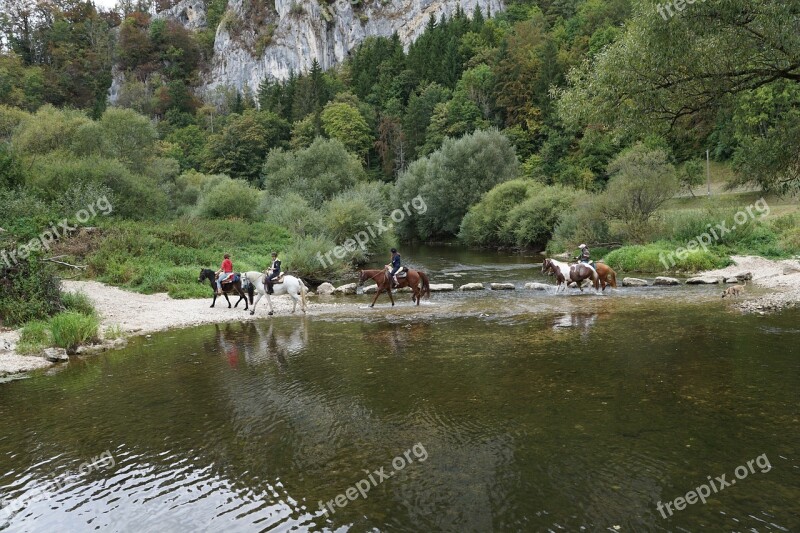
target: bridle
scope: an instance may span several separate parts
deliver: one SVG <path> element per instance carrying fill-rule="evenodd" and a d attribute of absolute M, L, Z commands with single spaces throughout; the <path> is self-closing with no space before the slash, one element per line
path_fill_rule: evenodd
<path fill-rule="evenodd" d="M 359 282 L 359 286 L 363 286 L 364 284 L 367 280 L 375 280 L 375 278 L 379 275 L 384 273 L 385 269 L 377 272 L 376 274 L 365 279 L 363 278 L 364 272 L 364 270 L 360 271 Z M 377 285 L 377 280 L 376 283 Z"/>

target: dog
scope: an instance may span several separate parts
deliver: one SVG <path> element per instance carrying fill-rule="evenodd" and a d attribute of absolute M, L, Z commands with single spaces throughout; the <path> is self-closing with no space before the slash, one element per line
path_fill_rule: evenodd
<path fill-rule="evenodd" d="M 745 279 L 744 285 L 734 285 L 726 289 L 722 294 L 723 300 L 727 296 L 733 297 L 736 296 L 740 296 L 741 292 L 743 292 L 747 282 Z"/>

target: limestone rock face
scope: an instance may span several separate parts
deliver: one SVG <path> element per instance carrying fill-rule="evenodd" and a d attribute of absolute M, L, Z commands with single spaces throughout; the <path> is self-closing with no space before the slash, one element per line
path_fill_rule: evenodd
<path fill-rule="evenodd" d="M 203 0 L 183 0 L 170 8 L 157 13 L 153 18 L 167 18 L 176 20 L 188 29 L 193 30 L 204 28 L 206 27 L 206 7 Z"/>
<path fill-rule="evenodd" d="M 353 5 L 349 0 L 340 0 L 330 3 L 313 0 L 274 0 L 274 9 L 271 2 L 255 3 L 248 0 L 229 0 L 228 10 L 217 29 L 211 66 L 203 82 L 203 91 L 208 92 L 217 87 L 233 87 L 241 91 L 247 88 L 255 95 L 262 79 L 285 80 L 292 73 L 308 72 L 315 58 L 324 70 L 341 63 L 357 45 L 370 36 L 391 37 L 395 32 L 406 49 L 424 30 L 432 14 L 438 20 L 443 15 L 451 17 L 460 6 L 470 16 L 478 4 L 484 14 L 500 12 L 504 7 L 504 0 L 396 0 L 392 1 L 368 0 Z M 187 20 L 187 25 L 199 23 L 200 16 L 193 6 L 202 0 L 185 0 L 170 10 L 178 20 Z"/>

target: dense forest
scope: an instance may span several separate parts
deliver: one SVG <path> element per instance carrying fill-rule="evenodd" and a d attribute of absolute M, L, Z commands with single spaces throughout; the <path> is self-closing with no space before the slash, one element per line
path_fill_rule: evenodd
<path fill-rule="evenodd" d="M 213 50 L 214 28 L 225 17 L 225 0 L 207 1 L 209 28 L 191 32 L 176 21 L 152 16 L 150 3 L 123 2 L 109 13 L 79 0 L 2 0 L 0 78 L 0 242 L 6 248 L 36 237 L 51 221 L 66 217 L 103 196 L 114 205 L 113 216 L 92 219 L 101 232 L 58 243 L 56 253 L 86 266 L 89 276 L 144 291 L 167 291 L 178 297 L 199 294 L 192 282 L 200 265 L 217 265 L 223 251 L 233 252 L 239 268 L 264 268 L 271 248 L 280 248 L 290 269 L 313 281 L 338 278 L 397 240 L 460 240 L 466 245 L 565 251 L 584 241 L 595 247 L 633 245 L 642 262 L 730 213 L 731 205 L 686 211 L 675 216 L 663 210 L 665 202 L 703 182 L 706 151 L 729 171 L 729 187 L 747 186 L 771 193 L 795 194 L 800 186 L 800 6 L 795 2 L 743 0 L 694 3 L 666 18 L 651 0 L 549 0 L 509 3 L 503 13 L 457 12 L 451 18 L 430 19 L 424 33 L 405 51 L 398 37 L 368 37 L 342 65 L 324 72 L 318 64 L 283 81 L 264 79 L 256 93 L 224 87 L 207 94 L 199 90 Z M 697 250 L 675 268 L 688 270 L 718 265 L 732 248 L 781 257 L 800 250 L 798 216 L 790 214 L 739 232 L 711 250 Z M 428 204 L 425 216 L 408 216 L 387 233 L 329 265 L 317 258 L 418 195 Z M 52 312 L 52 308 L 22 312 L 12 301 L 33 288 L 19 286 L 17 296 L 0 297 L 0 316 L 17 321 Z M 24 265 L 0 264 L 5 270 L 49 270 L 34 254 Z M 108 91 L 115 77 L 120 85 L 114 106 L 108 104 Z"/>

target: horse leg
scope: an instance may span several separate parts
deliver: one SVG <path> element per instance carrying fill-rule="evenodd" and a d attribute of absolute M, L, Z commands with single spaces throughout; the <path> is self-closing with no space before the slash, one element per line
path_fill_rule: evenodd
<path fill-rule="evenodd" d="M 387 291 L 391 301 L 391 305 L 394 306 L 395 304 L 391 290 L 389 290 Z"/>
<path fill-rule="evenodd" d="M 261 298 L 263 293 L 259 292 L 255 299 L 251 309 L 250 312 L 251 315 L 254 315 L 255 313 L 256 306 Z"/>
<path fill-rule="evenodd" d="M 375 296 L 372 302 L 369 307 L 372 308 L 376 302 L 380 294 L 383 292 L 384 288 L 381 286 L 379 286 Z M 391 292 L 389 292 L 390 296 L 391 298 Z"/>
<path fill-rule="evenodd" d="M 217 297 L 216 291 L 215 290 L 211 306 L 209 307 L 214 308 Z"/>
<path fill-rule="evenodd" d="M 228 293 L 227 292 L 223 292 L 223 294 L 228 304 L 229 308 L 229 310 L 232 306 L 230 301 L 228 297 Z"/>
<path fill-rule="evenodd" d="M 245 311 L 248 311 L 249 307 L 248 304 L 248 300 L 246 295 L 241 287 L 239 288 L 240 300 L 244 298 L 245 304 Z M 237 304 L 238 306 L 238 302 L 237 300 Z"/>
<path fill-rule="evenodd" d="M 271 303 L 271 298 L 269 294 L 267 293 L 266 292 L 267 301 L 268 305 L 270 310 L 269 309 L 268 315 L 270 316 L 274 315 L 274 312 L 273 307 Z"/>

